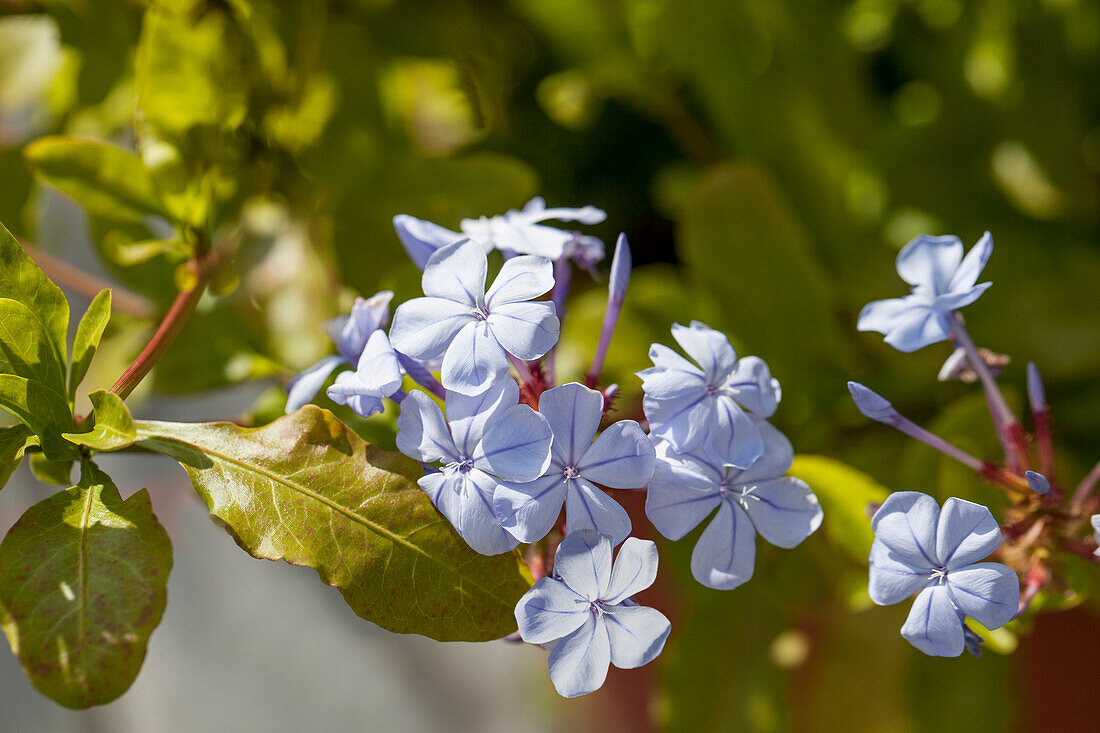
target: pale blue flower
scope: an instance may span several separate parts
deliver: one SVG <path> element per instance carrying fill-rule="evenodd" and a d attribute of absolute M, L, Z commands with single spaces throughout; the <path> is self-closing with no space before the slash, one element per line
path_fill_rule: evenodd
<path fill-rule="evenodd" d="M 997 522 L 986 507 L 959 498 L 948 498 L 941 510 L 934 498 L 918 492 L 897 492 L 889 496 L 870 521 L 876 535 L 870 554 L 870 597 L 878 605 L 892 605 L 918 593 L 901 633 L 916 649 L 933 656 L 959 656 L 967 644 L 964 619 L 968 615 L 988 629 L 999 628 L 1014 617 L 1019 603 L 1019 582 L 1015 573 L 1003 564 L 992 562 L 979 562 L 998 548 L 1003 539 Z"/>
<path fill-rule="evenodd" d="M 671 349 L 661 344 L 652 344 L 649 355 L 655 366 L 639 372 L 644 392 L 643 407 L 650 426 L 651 435 L 671 443 L 675 450 L 682 452 L 696 451 L 705 443 L 708 451 L 730 465 L 742 468 L 750 466 L 763 452 L 763 441 L 750 414 L 764 419 L 774 414 L 781 396 L 780 383 L 772 377 L 765 361 L 753 356 L 738 359 L 726 336 L 698 321 L 693 321 L 689 327 L 673 324 L 672 335 L 684 350 L 699 366 L 691 363 Z"/>
<path fill-rule="evenodd" d="M 948 338 L 951 332 L 952 312 L 975 301 L 992 283 L 975 284 L 992 251 L 993 244 L 991 236 L 987 231 L 964 258 L 964 246 L 956 236 L 936 237 L 921 235 L 909 243 L 899 252 L 896 262 L 897 273 L 913 288 L 911 294 L 905 297 L 871 302 L 862 309 L 857 325 L 858 331 L 874 331 L 886 334 L 885 342 L 902 352 L 912 352 Z"/>
<path fill-rule="evenodd" d="M 764 452 L 747 470 L 733 468 L 703 452 L 698 454 L 678 454 L 668 442 L 660 441 L 657 447 L 657 464 L 647 492 L 646 514 L 661 534 L 677 541 L 705 520 L 717 506 L 718 511 L 700 537 L 693 551 L 691 566 L 694 577 L 705 586 L 721 590 L 733 589 L 752 578 L 755 558 L 755 539 L 757 532 L 774 545 L 785 548 L 794 548 L 820 526 L 823 513 L 816 496 L 803 480 L 784 475 L 792 465 L 793 449 L 784 435 L 762 419 L 757 425 L 764 442 Z"/>
<path fill-rule="evenodd" d="M 528 643 L 539 644 L 550 650 L 548 663 L 551 680 L 559 694 L 565 697 L 575 697 L 598 690 L 605 680 L 609 663 L 625 670 L 646 665 L 660 654 L 670 630 L 670 621 L 657 610 L 632 603 L 630 597 L 650 586 L 656 578 L 658 557 L 654 542 L 632 538 L 625 540 L 613 564 L 611 539 L 592 530 L 569 533 L 556 550 L 554 577 L 543 577 L 521 598 L 515 610 L 520 636 Z"/>
<path fill-rule="evenodd" d="M 329 335 L 337 347 L 338 354 L 322 359 L 294 377 L 287 384 L 287 394 L 286 414 L 294 412 L 313 399 L 332 372 L 341 365 L 357 365 L 372 335 L 385 326 L 389 316 L 389 304 L 393 296 L 392 291 L 382 291 L 367 299 L 357 298 L 349 315 L 333 320 L 329 325 Z M 378 410 L 382 402 L 378 399 Z"/>
<path fill-rule="evenodd" d="M 553 288 L 553 265 L 545 257 L 521 256 L 507 260 L 490 289 L 486 293 L 487 257 L 482 248 L 473 242 L 461 242 L 444 247 L 432 254 L 422 276 L 423 297 L 407 301 L 396 309 L 389 337 L 395 350 L 417 359 L 429 359 L 443 354 L 441 380 L 446 390 L 475 396 L 506 376 L 509 368 L 508 353 L 525 360 L 540 358 L 556 343 L 559 333 L 559 322 L 552 302 L 532 300 Z"/>
<path fill-rule="evenodd" d="M 539 401 L 539 411 L 548 421 L 553 433 L 550 465 L 540 478 L 527 482 L 509 481 L 501 484 L 495 494 L 494 507 L 502 525 L 520 541 L 534 542 L 548 535 L 565 504 L 567 534 L 584 529 L 594 529 L 610 537 L 614 544 L 622 542 L 630 532 L 631 522 L 625 510 L 595 484 L 615 489 L 639 489 L 645 487 L 654 471 L 655 453 L 652 445 L 636 421 L 624 420 L 614 423 L 595 438 L 603 413 L 604 399 L 601 393 L 574 382 L 543 392 Z"/>
<path fill-rule="evenodd" d="M 459 233 L 427 221 L 403 214 L 394 217 L 394 226 L 399 238 L 413 261 L 423 270 L 434 251 L 467 238 L 480 245 L 487 252 L 494 249 L 521 254 L 536 255 L 556 260 L 567 254 L 577 255 L 582 264 L 596 255 L 595 243 L 599 243 L 599 257 L 602 258 L 602 243 L 589 237 L 576 238 L 576 233 L 540 224 L 546 220 L 575 221 L 585 224 L 595 224 L 606 220 L 606 212 L 591 206 L 576 208 L 546 208 L 544 200 L 539 196 L 529 201 L 521 211 L 513 209 L 502 215 L 461 220 Z M 571 245 L 574 251 L 566 253 L 566 248 Z"/>
<path fill-rule="evenodd" d="M 1100 514 L 1096 514 L 1091 516 L 1091 524 L 1094 530 L 1094 539 L 1098 546 L 1097 550 L 1093 553 L 1100 558 Z"/>
<path fill-rule="evenodd" d="M 442 462 L 443 467 L 420 478 L 418 483 L 439 510 L 476 552 L 489 555 L 510 551 L 519 542 L 502 528 L 492 509 L 492 497 L 501 479 L 530 480 L 542 474 L 550 462 L 551 429 L 544 418 L 527 406 L 518 404 L 518 386 L 513 380 L 505 378 L 475 398 L 450 392 L 445 401 L 446 419 L 436 403 L 423 392 L 413 391 L 402 401 L 396 445 L 405 455 L 428 464 Z"/>
<path fill-rule="evenodd" d="M 1029 470 L 1025 472 L 1025 477 L 1031 489 L 1041 495 L 1046 495 L 1050 490 L 1050 484 L 1048 479 L 1043 475 L 1034 471 Z"/>

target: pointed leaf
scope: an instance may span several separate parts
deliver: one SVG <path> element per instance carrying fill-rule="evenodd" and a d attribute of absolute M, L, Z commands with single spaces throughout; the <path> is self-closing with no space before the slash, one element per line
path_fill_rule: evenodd
<path fill-rule="evenodd" d="M 23 303 L 7 298 L 0 298 L 0 373 L 15 375 L 40 382 L 58 392 L 64 393 L 64 367 L 55 354 L 48 334 L 35 314 Z"/>
<path fill-rule="evenodd" d="M 129 411 L 121 397 L 105 390 L 99 390 L 88 394 L 94 409 L 94 428 L 86 433 L 66 433 L 63 437 L 73 443 L 86 446 L 101 451 L 111 451 L 120 450 L 133 444 L 137 438 L 136 428 Z"/>
<path fill-rule="evenodd" d="M 73 419 L 71 409 L 64 395 L 36 381 L 9 374 L 0 374 L 0 406 L 9 411 L 39 436 L 41 447 L 48 458 L 55 460 L 78 457 L 78 450 L 62 437 L 62 433 L 73 430 Z"/>
<path fill-rule="evenodd" d="M 58 364 L 63 364 L 67 351 L 66 344 L 69 310 L 68 303 L 60 289 L 43 273 L 4 226 L 0 223 L 0 293 L 5 297 L 25 304 L 40 322 L 55 352 Z"/>
<path fill-rule="evenodd" d="M 424 472 L 414 460 L 368 445 L 328 411 L 309 405 L 262 428 L 248 429 L 225 423 L 194 424 L 137 422 L 140 445 L 178 459 L 215 517 L 244 549 L 256 557 L 313 567 L 324 582 L 337 587 L 356 614 L 394 632 L 422 634 L 440 640 L 482 641 L 498 638 L 516 630 L 513 608 L 532 582 L 517 552 L 485 557 L 474 552 L 434 507 L 415 482 Z"/>
<path fill-rule="evenodd" d="M 88 370 L 111 314 L 111 291 L 104 288 L 92 301 L 78 325 L 74 341 L 68 381 L 68 394 L 70 399 L 75 398 L 76 391 Z"/>
<path fill-rule="evenodd" d="M 18 424 L 0 429 L 0 490 L 4 486 L 21 461 L 25 449 L 33 433 L 28 427 L 22 424 Z"/>
<path fill-rule="evenodd" d="M 14 525 L 0 546 L 0 621 L 13 650 L 36 689 L 68 708 L 84 708 L 114 700 L 130 686 L 140 669 L 150 635 L 159 622 L 165 606 L 167 578 L 172 565 L 170 539 L 151 510 L 148 493 L 143 489 L 124 502 L 111 480 L 89 461 L 83 465 L 81 482 L 32 506 Z"/>
<path fill-rule="evenodd" d="M 72 198 L 87 209 L 89 213 L 114 219 L 139 221 L 146 216 L 169 216 L 156 193 L 151 176 L 137 155 L 112 145 L 101 142 L 62 136 L 47 136 L 36 140 L 25 148 L 25 156 L 39 178 Z"/>

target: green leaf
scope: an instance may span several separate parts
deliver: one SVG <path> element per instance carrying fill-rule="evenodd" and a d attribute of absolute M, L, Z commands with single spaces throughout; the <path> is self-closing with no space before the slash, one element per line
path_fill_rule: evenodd
<path fill-rule="evenodd" d="M 66 459 L 55 461 L 48 459 L 40 452 L 33 452 L 30 456 L 30 468 L 35 477 L 43 483 L 62 486 L 71 485 L 71 478 L 73 459 Z"/>
<path fill-rule="evenodd" d="M 26 305 L 18 301 L 0 297 L 0 373 L 19 376 L 40 382 L 53 390 L 64 393 L 64 371 L 62 363 L 57 360 L 49 336 L 42 327 L 42 323 Z"/>
<path fill-rule="evenodd" d="M 789 473 L 807 482 L 817 495 L 824 512 L 823 530 L 831 543 L 842 549 L 858 562 L 866 564 L 874 536 L 867 511 L 868 504 L 883 502 L 890 492 L 864 473 L 844 463 L 828 457 L 812 455 L 797 455 Z"/>
<path fill-rule="evenodd" d="M 24 451 L 28 444 L 28 440 L 34 434 L 27 426 L 19 424 L 0 429 L 0 489 L 2 489 L 21 461 Z"/>
<path fill-rule="evenodd" d="M 91 213 L 117 220 L 139 220 L 149 215 L 168 217 L 168 213 L 158 197 L 151 177 L 138 156 L 115 146 L 103 142 L 60 136 L 46 136 L 26 146 L 25 153 L 28 162 L 42 180 L 74 199 Z"/>
<path fill-rule="evenodd" d="M 83 464 L 80 484 L 59 492 L 31 507 L 14 525 L 0 546 L 0 621 L 13 650 L 36 689 L 68 708 L 81 708 L 107 703 L 122 694 L 133 682 L 144 658 L 149 637 L 161 619 L 166 601 L 166 584 L 172 564 L 170 539 L 152 512 L 148 492 L 143 489 L 124 502 L 111 480 L 90 462 Z"/>
<path fill-rule="evenodd" d="M 193 127 L 207 125 L 230 130 L 242 124 L 247 110 L 248 81 L 243 66 L 241 40 L 237 36 L 227 13 L 211 9 L 195 20 L 189 12 L 175 13 L 160 7 L 154 7 L 145 13 L 136 61 L 136 72 L 141 108 L 146 121 L 170 137 L 177 139 Z"/>
<path fill-rule="evenodd" d="M 99 451 L 109 451 L 120 450 L 133 444 L 137 438 L 137 432 L 129 411 L 121 397 L 114 393 L 103 390 L 99 390 L 88 394 L 94 409 L 94 428 L 86 433 L 66 433 L 63 437 L 76 444 L 86 446 Z"/>
<path fill-rule="evenodd" d="M 37 434 L 44 453 L 52 460 L 61 460 L 79 456 L 76 447 L 62 438 L 62 433 L 73 430 L 73 419 L 70 406 L 65 396 L 36 381 L 14 375 L 0 374 L 0 406 L 6 409 Z"/>
<path fill-rule="evenodd" d="M 68 303 L 60 289 L 43 273 L 4 226 L 0 223 L 0 293 L 27 306 L 40 322 L 52 345 L 59 365 L 64 364 L 67 351 L 67 332 L 69 313 Z"/>
<path fill-rule="evenodd" d="M 328 411 L 308 406 L 265 427 L 249 429 L 226 423 L 196 424 L 137 422 L 141 446 L 172 456 L 182 464 L 213 516 L 254 557 L 313 567 L 324 583 L 337 587 L 350 607 L 362 617 L 394 632 L 422 634 L 440 640 L 484 641 L 499 638 L 515 630 L 514 605 L 530 585 L 530 577 L 517 552 L 487 558 L 471 550 L 415 483 L 423 471 L 417 463 L 399 454 L 386 452 L 366 443 Z"/>
<path fill-rule="evenodd" d="M 94 298 L 78 325 L 74 342 L 69 373 L 68 394 L 70 399 L 74 399 L 77 389 L 87 372 L 111 315 L 111 291 L 105 288 Z"/>

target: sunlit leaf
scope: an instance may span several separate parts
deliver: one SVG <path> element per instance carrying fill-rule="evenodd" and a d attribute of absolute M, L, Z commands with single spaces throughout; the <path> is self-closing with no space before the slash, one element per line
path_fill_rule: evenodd
<path fill-rule="evenodd" d="M 797 455 L 789 473 L 806 481 L 813 489 L 819 500 L 824 512 L 822 527 L 830 543 L 842 549 L 858 562 L 866 564 L 874 536 L 868 513 L 869 505 L 883 502 L 890 492 L 864 473 L 840 461 L 823 456 Z"/>
<path fill-rule="evenodd" d="M 103 142 L 60 136 L 50 136 L 38 139 L 26 147 L 25 155 L 39 177 L 75 200 L 92 213 L 114 219 L 139 220 L 146 216 L 169 216 L 156 194 L 152 179 L 137 155 Z"/>
<path fill-rule="evenodd" d="M 78 325 L 73 346 L 68 382 L 68 398 L 73 399 L 79 386 L 87 372 L 111 315 L 111 291 L 105 289 L 94 298 Z"/>
<path fill-rule="evenodd" d="M 133 444 L 137 438 L 137 431 L 128 409 L 122 399 L 116 394 L 103 390 L 99 390 L 88 395 L 93 406 L 94 426 L 91 431 L 80 433 L 66 433 L 63 437 L 74 443 L 102 451 L 111 451 L 123 449 Z"/>
<path fill-rule="evenodd" d="M 69 404 L 64 394 L 51 389 L 40 382 L 9 374 L 0 374 L 0 406 L 6 409 L 37 434 L 45 455 L 52 460 L 78 457 L 76 447 L 61 437 L 63 433 L 73 430 L 73 417 Z"/>
<path fill-rule="evenodd" d="M 141 446 L 169 455 L 181 463 L 215 518 L 254 557 L 313 567 L 325 583 L 336 586 L 356 614 L 394 632 L 423 634 L 439 640 L 481 641 L 499 638 L 515 630 L 513 606 L 530 585 L 530 575 L 516 552 L 486 558 L 470 549 L 416 485 L 421 466 L 399 454 L 384 452 L 366 443 L 329 412 L 310 405 L 263 428 L 244 428 L 228 423 L 193 424 L 137 422 Z"/>
<path fill-rule="evenodd" d="M 33 433 L 28 427 L 22 424 L 0 428 L 0 490 L 5 485 L 20 463 L 29 439 Z"/>
<path fill-rule="evenodd" d="M 59 492 L 31 507 L 16 523 L 0 545 L 0 619 L 11 647 L 36 689 L 68 708 L 84 708 L 114 700 L 130 686 L 140 669 L 150 635 L 160 621 L 166 602 L 166 584 L 172 564 L 170 540 L 153 513 L 145 489 L 123 502 L 113 482 L 92 463 L 84 463 L 79 485 Z"/>
<path fill-rule="evenodd" d="M 3 297 L 22 302 L 40 322 L 51 343 L 59 365 L 64 363 L 67 352 L 66 339 L 69 314 L 68 303 L 60 289 L 43 273 L 4 226 L 0 223 L 0 293 Z"/>
<path fill-rule="evenodd" d="M 71 476 L 74 459 L 66 459 L 55 461 L 46 458 L 44 454 L 36 452 L 30 454 L 29 464 L 32 472 L 39 481 L 48 484 L 62 486 L 71 484 Z"/>
<path fill-rule="evenodd" d="M 6 298 L 0 298 L 0 373 L 15 375 L 38 381 L 53 390 L 64 393 L 64 372 L 62 364 L 58 362 L 47 334 L 44 330 L 41 322 L 27 306 L 20 302 Z"/>

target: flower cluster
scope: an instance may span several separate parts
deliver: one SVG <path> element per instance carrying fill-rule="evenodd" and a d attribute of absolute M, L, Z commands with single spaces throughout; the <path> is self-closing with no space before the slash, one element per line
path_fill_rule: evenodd
<path fill-rule="evenodd" d="M 405 215 L 394 217 L 396 233 L 422 274 L 423 295 L 398 305 L 387 333 L 389 291 L 359 302 L 333 335 L 339 351 L 290 382 L 288 412 L 311 398 L 339 364 L 352 365 L 327 390 L 328 397 L 366 417 L 381 409 L 383 397 L 399 404 L 397 448 L 426 467 L 418 484 L 471 548 L 486 555 L 508 552 L 525 542 L 538 580 L 515 610 L 521 639 L 548 648 L 551 679 L 562 696 L 582 695 L 600 687 L 610 664 L 626 669 L 646 664 L 660 653 L 671 627 L 661 612 L 635 604 L 631 596 L 655 582 L 658 561 L 656 544 L 631 537 L 632 519 L 607 490 L 647 490 L 646 515 L 661 534 L 677 540 L 718 509 L 696 546 L 691 567 L 697 580 L 711 588 L 732 589 L 752 576 L 756 532 L 779 547 L 794 547 L 819 527 L 823 514 L 814 494 L 802 480 L 784 475 L 794 459 L 790 442 L 769 423 L 782 395 L 764 360 L 750 356 L 739 359 L 725 335 L 698 322 L 672 326 L 672 335 L 695 364 L 659 343 L 649 349 L 653 367 L 641 372 L 645 424 L 629 418 L 604 424 L 615 385 L 595 390 L 629 283 L 631 256 L 625 236 L 619 236 L 611 268 L 608 303 L 598 347 L 584 382 L 552 383 L 553 361 L 573 265 L 590 272 L 604 256 L 603 243 L 594 237 L 547 226 L 545 220 L 599 223 L 606 215 L 596 208 L 548 208 L 536 198 L 522 210 L 460 223 L 460 232 Z M 503 253 L 503 264 L 487 289 L 491 252 Z"/>

